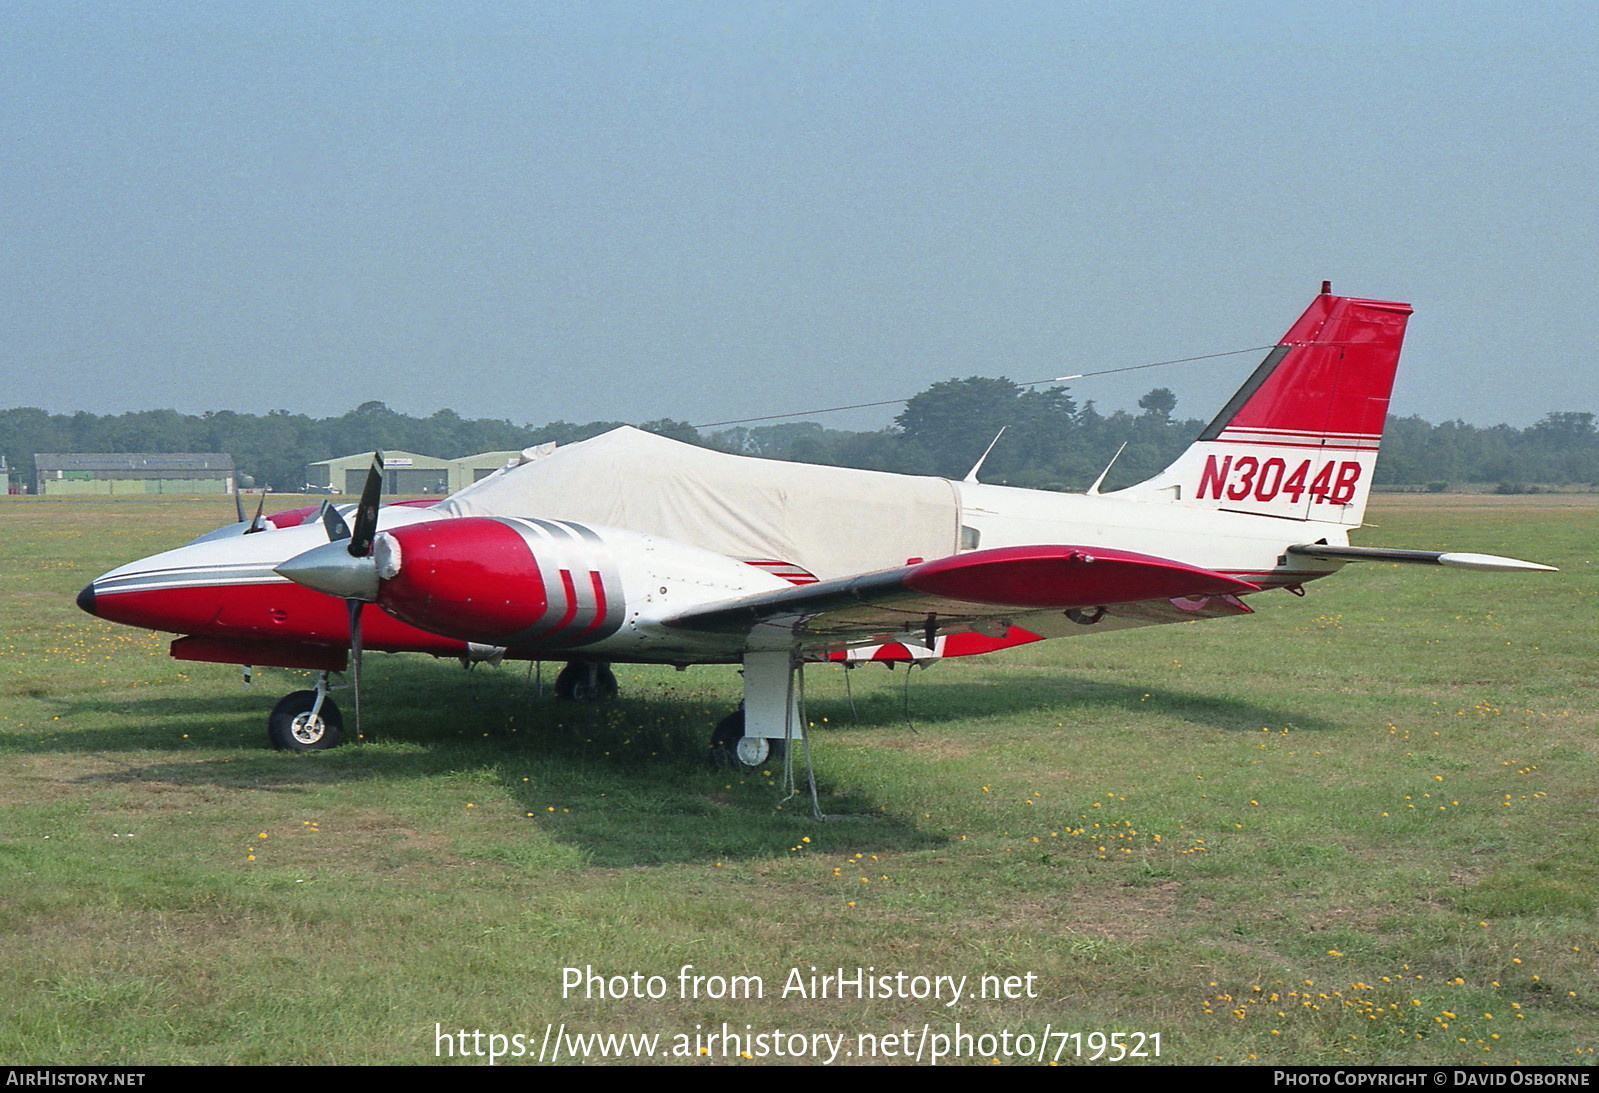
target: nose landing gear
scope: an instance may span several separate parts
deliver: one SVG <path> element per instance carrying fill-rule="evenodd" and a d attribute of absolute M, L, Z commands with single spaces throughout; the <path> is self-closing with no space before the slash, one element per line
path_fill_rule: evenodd
<path fill-rule="evenodd" d="M 276 704 L 268 718 L 268 735 L 271 746 L 278 750 L 299 751 L 324 750 L 339 746 L 342 741 L 342 716 L 336 704 L 326 693 L 323 682 L 319 680 L 318 689 L 291 692 Z"/>

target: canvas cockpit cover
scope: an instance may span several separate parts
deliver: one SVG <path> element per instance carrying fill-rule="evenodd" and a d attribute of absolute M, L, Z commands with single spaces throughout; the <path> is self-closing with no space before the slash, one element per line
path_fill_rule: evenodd
<path fill-rule="evenodd" d="M 957 552 L 960 506 L 954 485 L 942 479 L 752 458 L 713 451 L 624 427 L 507 468 L 459 492 L 434 507 L 445 516 L 511 516 L 570 520 L 658 535 L 739 559 L 782 561 L 797 565 L 823 580 L 902 565 L 912 558 L 937 559 Z"/>

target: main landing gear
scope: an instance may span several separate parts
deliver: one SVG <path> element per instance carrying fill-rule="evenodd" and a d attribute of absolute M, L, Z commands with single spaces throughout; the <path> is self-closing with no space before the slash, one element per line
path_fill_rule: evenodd
<path fill-rule="evenodd" d="M 711 735 L 710 748 L 714 762 L 740 770 L 778 773 L 774 768 L 781 768 L 780 785 L 789 797 L 808 796 L 813 818 L 822 819 L 805 731 L 803 660 L 796 649 L 748 651 L 743 657 L 743 700 L 738 710 L 720 721 Z"/>
<path fill-rule="evenodd" d="M 741 706 L 738 710 L 728 715 L 717 724 L 710 738 L 710 748 L 713 761 L 716 765 L 740 770 L 751 771 L 763 768 L 769 763 L 781 763 L 786 755 L 787 741 L 759 736 L 745 736 L 745 709 Z"/>
<path fill-rule="evenodd" d="M 603 662 L 569 661 L 557 675 L 554 686 L 555 697 L 560 700 L 588 702 L 604 702 L 615 699 L 620 689 L 617 680 L 608 663 Z"/>
<path fill-rule="evenodd" d="M 743 699 L 738 710 L 721 720 L 710 735 L 710 752 L 715 765 L 748 771 L 765 769 L 771 764 L 785 764 L 790 741 L 801 742 L 804 738 L 803 665 L 790 650 L 748 652 L 743 659 Z"/>

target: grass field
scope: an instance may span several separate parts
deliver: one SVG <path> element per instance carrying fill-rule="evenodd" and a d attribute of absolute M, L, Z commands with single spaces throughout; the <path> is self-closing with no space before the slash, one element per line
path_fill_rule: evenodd
<path fill-rule="evenodd" d="M 546 1031 L 655 1034 L 698 1061 L 743 1062 L 695 1033 L 847 1033 L 839 1061 L 897 1061 L 898 1042 L 858 1047 L 857 1035 L 969 1033 L 975 1061 L 1025 1062 L 981 1035 L 1026 1034 L 1068 1063 L 1101 1043 L 1088 1033 L 1159 1034 L 1160 1063 L 1592 1064 L 1599 1044 L 1599 748 L 1595 745 L 1599 497 L 1378 497 L 1360 543 L 1506 553 L 1562 566 L 1561 574 L 1502 575 L 1357 565 L 1295 597 L 1259 596 L 1254 617 L 1045 644 L 914 672 L 853 671 L 854 714 L 837 667 L 807 674 L 824 823 L 765 778 L 714 773 L 703 762 L 708 727 L 737 701 L 733 671 L 620 668 L 622 702 L 579 710 L 534 696 L 524 666 L 472 672 L 415 657 L 369 656 L 363 706 L 375 742 L 307 756 L 265 750 L 264 714 L 301 676 L 265 669 L 246 692 L 235 669 L 171 661 L 164 637 L 103 623 L 77 612 L 71 597 L 96 574 L 227 520 L 214 502 L 0 501 L 0 1064 L 428 1063 L 442 1047 L 436 1030 L 525 1035 L 535 1057 Z M 962 1000 L 782 996 L 790 970 L 968 977 Z M 562 997 L 564 968 L 660 979 L 661 998 Z M 706 977 L 759 976 L 763 998 L 680 997 L 683 965 Z M 1012 997 L 976 998 L 982 976 L 1011 977 Z"/>

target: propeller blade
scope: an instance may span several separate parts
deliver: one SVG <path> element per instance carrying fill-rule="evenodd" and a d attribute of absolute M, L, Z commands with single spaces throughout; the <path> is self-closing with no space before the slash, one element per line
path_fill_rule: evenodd
<path fill-rule="evenodd" d="M 257 511 L 251 522 L 249 527 L 245 529 L 244 534 L 250 534 L 267 530 L 263 517 L 265 500 L 269 490 L 263 490 L 258 505 Z"/>
<path fill-rule="evenodd" d="M 324 501 L 321 515 L 321 519 L 330 542 L 336 542 L 349 539 L 351 535 L 350 529 L 343 517 L 331 503 Z"/>
<path fill-rule="evenodd" d="M 351 660 L 351 679 L 354 696 L 354 717 L 356 734 L 359 739 L 362 735 L 361 722 L 361 677 L 362 655 L 361 620 L 363 602 L 353 598 L 346 601 L 348 614 L 350 638 Z"/>
<path fill-rule="evenodd" d="M 232 480 L 232 488 L 233 498 L 235 502 L 237 521 L 241 523 L 245 520 L 237 474 L 236 472 Z"/>
<path fill-rule="evenodd" d="M 375 537 L 383 484 L 382 453 L 375 451 L 355 514 L 354 531 L 347 547 L 351 556 L 362 557 L 370 554 Z"/>

